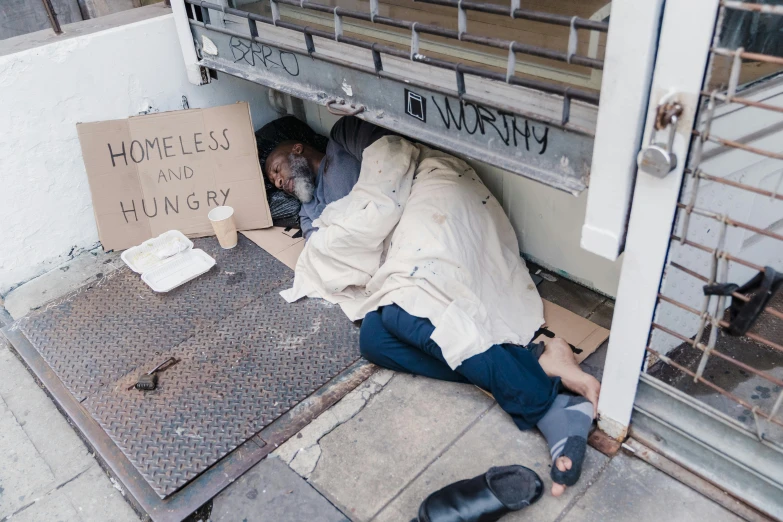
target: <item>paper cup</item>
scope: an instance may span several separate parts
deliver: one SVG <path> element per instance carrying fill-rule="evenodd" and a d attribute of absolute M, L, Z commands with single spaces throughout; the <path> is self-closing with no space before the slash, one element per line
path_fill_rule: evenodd
<path fill-rule="evenodd" d="M 211 222 L 217 238 L 221 247 L 225 249 L 230 249 L 235 247 L 238 241 L 237 230 L 234 220 L 234 209 L 229 206 L 220 206 L 213 209 L 208 213 L 208 217 Z"/>

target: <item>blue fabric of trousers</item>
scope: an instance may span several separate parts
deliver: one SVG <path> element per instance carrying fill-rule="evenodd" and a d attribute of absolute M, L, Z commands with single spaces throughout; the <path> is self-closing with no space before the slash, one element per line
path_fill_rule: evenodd
<path fill-rule="evenodd" d="M 491 393 L 503 410 L 509 414 L 521 430 L 532 428 L 547 412 L 559 392 L 559 378 L 548 377 L 531 351 L 525 348 L 510 344 L 494 345 L 484 352 L 471 357 L 453 371 L 447 364 L 438 345 L 430 338 L 435 328 L 429 320 L 410 315 L 397 305 L 390 305 L 368 314 L 364 319 L 361 327 L 360 340 L 361 353 L 368 360 L 380 366 L 394 370 L 446 381 L 473 384 Z"/>

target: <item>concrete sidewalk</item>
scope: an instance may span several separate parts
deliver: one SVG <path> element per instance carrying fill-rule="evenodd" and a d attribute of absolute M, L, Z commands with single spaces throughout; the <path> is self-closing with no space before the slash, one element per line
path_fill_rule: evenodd
<path fill-rule="evenodd" d="M 548 448 L 537 431 L 520 432 L 495 402 L 472 386 L 447 383 L 381 370 L 216 497 L 198 516 L 216 521 L 278 522 L 409 521 L 415 517 L 420 502 L 430 493 L 451 482 L 475 476 L 494 466 L 515 463 L 531 467 L 550 485 Z M 0 521 L 131 521 L 140 519 L 123 498 L 122 488 L 104 473 L 95 458 L 2 339 L 0 343 Z M 634 457 L 620 453 L 611 459 L 589 447 L 581 481 L 556 500 L 547 494 L 535 505 L 503 521 L 658 521 L 665 515 L 669 522 L 690 520 L 733 521 L 738 517 Z M 118 266 L 115 257 L 91 254 L 15 290 L 6 302 L 17 317 Z M 539 288 L 543 297 L 603 326 L 611 325 L 612 301 L 561 278 L 557 282 L 544 281 Z M 587 359 L 582 367 L 600 378 L 606 346 Z M 11 319 L 0 315 L 0 323 Z"/>
<path fill-rule="evenodd" d="M 138 517 L 124 499 L 122 489 L 105 474 L 92 454 L 46 394 L 37 384 L 6 344 L 4 338 L 0 338 L 0 521 L 61 522 L 123 522 L 138 521 Z"/>
<path fill-rule="evenodd" d="M 535 470 L 546 483 L 547 492 L 537 504 L 503 519 L 509 522 L 526 520 L 545 521 L 661 521 L 663 504 L 668 522 L 700 520 L 715 522 L 740 521 L 735 515 L 640 460 L 620 452 L 611 459 L 589 447 L 581 481 L 558 499 L 548 494 L 550 465 L 546 443 L 537 431 L 520 432 L 506 414 L 489 397 L 470 386 L 435 381 L 397 373 L 361 412 L 319 439 L 317 452 L 305 447 L 301 450 L 320 455 L 312 470 L 300 470 L 311 485 L 353 521 L 406 522 L 415 518 L 420 503 L 430 493 L 452 482 L 481 474 L 494 465 L 520 464 Z M 276 452 L 282 457 L 295 453 L 300 439 L 293 438 Z"/>

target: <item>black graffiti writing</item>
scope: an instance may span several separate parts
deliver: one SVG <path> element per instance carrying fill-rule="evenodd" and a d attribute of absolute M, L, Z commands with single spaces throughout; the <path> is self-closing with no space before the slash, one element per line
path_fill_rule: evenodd
<path fill-rule="evenodd" d="M 293 53 L 285 51 L 232 36 L 230 40 L 230 45 L 235 64 L 241 61 L 249 65 L 254 66 L 258 63 L 269 69 L 280 68 L 293 77 L 300 75 L 300 70 L 297 56 Z"/>
<path fill-rule="evenodd" d="M 432 100 L 446 129 L 454 128 L 472 135 L 479 131 L 483 135 L 497 135 L 506 146 L 520 147 L 524 146 L 526 151 L 530 151 L 532 146 L 538 145 L 537 154 L 545 154 L 548 144 L 548 127 L 540 124 L 531 124 L 528 120 L 507 112 L 493 110 L 483 106 L 469 102 L 459 101 L 458 108 L 450 102 L 449 98 L 444 96 L 439 103 L 435 96 L 431 96 Z"/>

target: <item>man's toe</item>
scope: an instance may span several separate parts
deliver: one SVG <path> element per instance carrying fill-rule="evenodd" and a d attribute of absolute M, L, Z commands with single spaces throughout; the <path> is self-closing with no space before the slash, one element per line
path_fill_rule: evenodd
<path fill-rule="evenodd" d="M 572 461 L 568 457 L 562 456 L 557 459 L 556 465 L 559 470 L 563 472 L 570 470 L 572 466 Z"/>

